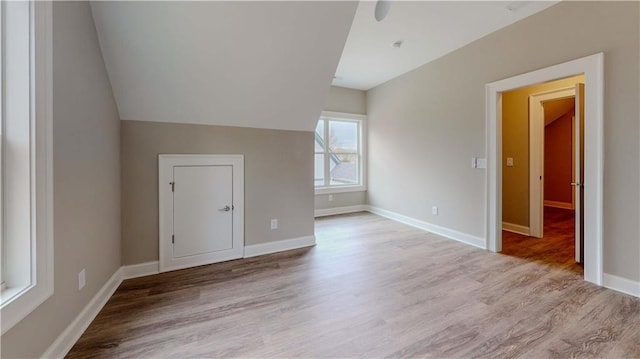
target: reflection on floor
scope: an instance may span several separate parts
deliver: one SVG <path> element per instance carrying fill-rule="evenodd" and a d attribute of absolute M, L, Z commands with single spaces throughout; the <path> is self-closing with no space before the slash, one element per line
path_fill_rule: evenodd
<path fill-rule="evenodd" d="M 545 207 L 544 212 L 544 238 L 539 238 L 531 237 L 513 233 L 507 231 L 503 231 L 503 247 L 502 254 L 544 262 L 558 265 L 579 273 L 583 273 L 583 267 L 575 263 L 575 250 L 574 237 L 575 233 L 574 214 L 573 210 Z"/>

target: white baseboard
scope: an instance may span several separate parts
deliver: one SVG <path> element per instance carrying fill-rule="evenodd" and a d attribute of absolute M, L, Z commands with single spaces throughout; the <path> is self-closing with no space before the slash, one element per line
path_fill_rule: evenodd
<path fill-rule="evenodd" d="M 375 207 L 368 206 L 368 211 L 375 214 L 418 228 L 430 232 L 470 245 L 483 249 L 486 249 L 486 243 L 484 239 L 476 236 L 446 228 L 413 218 L 394 212 Z"/>
<path fill-rule="evenodd" d="M 315 235 L 301 237 L 259 244 L 244 246 L 244 258 L 253 257 L 261 255 L 279 252 L 289 250 L 312 246 L 316 245 Z"/>
<path fill-rule="evenodd" d="M 368 206 L 368 211 L 375 214 L 424 230 L 480 248 L 485 249 L 485 241 L 481 238 L 432 224 L 390 211 L 379 208 Z M 603 286 L 607 288 L 633 296 L 640 297 L 640 282 L 617 276 L 606 273 L 603 273 Z M 529 227 L 522 226 L 503 222 L 503 229 L 517 233 L 529 235 Z"/>
<path fill-rule="evenodd" d="M 530 236 L 530 229 L 529 227 L 511 223 L 507 222 L 502 222 L 502 228 L 503 230 L 523 235 Z"/>
<path fill-rule="evenodd" d="M 122 282 L 122 270 L 120 267 L 103 286 L 83 309 L 80 313 L 49 347 L 42 356 L 44 358 L 64 358 L 101 310 Z"/>
<path fill-rule="evenodd" d="M 564 209 L 568 209 L 573 210 L 575 206 L 571 203 L 561 202 L 548 200 L 544 200 L 544 206 Z"/>
<path fill-rule="evenodd" d="M 606 273 L 603 273 L 603 286 L 607 288 L 640 298 L 640 282 L 635 281 L 625 278 Z"/>
<path fill-rule="evenodd" d="M 356 205 L 352 206 L 337 207 L 324 209 L 316 209 L 314 215 L 316 217 L 344 214 L 351 213 L 367 211 L 369 207 L 366 205 Z"/>
<path fill-rule="evenodd" d="M 123 280 L 141 277 L 160 273 L 159 272 L 159 261 L 153 261 L 149 262 L 141 263 L 139 264 L 122 266 L 122 276 Z"/>

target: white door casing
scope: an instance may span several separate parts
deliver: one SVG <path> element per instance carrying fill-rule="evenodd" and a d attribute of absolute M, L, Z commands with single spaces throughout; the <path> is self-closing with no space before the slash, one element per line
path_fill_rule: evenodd
<path fill-rule="evenodd" d="M 566 87 L 535 94 L 529 96 L 529 170 L 529 222 L 530 236 L 539 238 L 543 237 L 544 220 L 544 149 L 545 145 L 544 138 L 545 124 L 543 104 L 549 101 L 575 97 L 575 87 Z"/>
<path fill-rule="evenodd" d="M 535 84 L 573 76 L 580 74 L 585 74 L 585 115 L 584 138 L 585 145 L 583 179 L 588 187 L 584 194 L 584 202 L 585 210 L 583 223 L 584 227 L 584 279 L 598 285 L 603 285 L 603 204 L 604 118 L 603 114 L 604 104 L 604 53 L 592 55 L 487 84 L 486 89 L 486 113 L 487 193 L 486 227 L 487 249 L 498 253 L 502 248 L 502 164 L 501 160 L 502 148 L 502 92 Z"/>
<path fill-rule="evenodd" d="M 244 202 L 243 155 L 159 155 L 159 268 L 161 272 L 241 258 L 244 252 Z"/>

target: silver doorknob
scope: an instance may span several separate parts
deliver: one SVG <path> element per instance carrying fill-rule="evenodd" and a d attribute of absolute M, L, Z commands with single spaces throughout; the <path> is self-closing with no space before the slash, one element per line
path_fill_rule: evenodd
<path fill-rule="evenodd" d="M 223 208 L 219 209 L 220 211 L 224 211 L 227 212 L 231 210 L 231 207 L 228 205 Z"/>

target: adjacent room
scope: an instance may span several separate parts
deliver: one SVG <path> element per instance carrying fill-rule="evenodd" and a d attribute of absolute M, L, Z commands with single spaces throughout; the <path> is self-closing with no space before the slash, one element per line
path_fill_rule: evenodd
<path fill-rule="evenodd" d="M 503 192 L 502 253 L 525 258 L 540 259 L 582 272 L 584 239 L 581 222 L 584 218 L 584 187 L 579 185 L 584 174 L 584 111 L 580 111 L 581 89 L 585 81 L 585 75 L 572 77 L 525 87 L 503 93 L 503 129 L 502 134 Z M 576 127 L 576 117 L 581 120 Z"/>
<path fill-rule="evenodd" d="M 2 358 L 334 358 L 338 357 L 521 358 L 640 358 L 640 2 L 636 1 L 110 1 L 24 1 L 0 2 L 0 140 L 0 313 Z"/>

